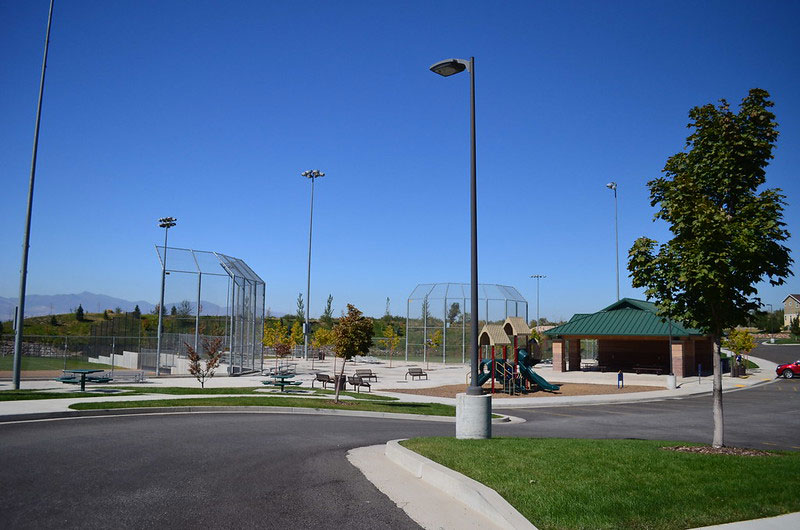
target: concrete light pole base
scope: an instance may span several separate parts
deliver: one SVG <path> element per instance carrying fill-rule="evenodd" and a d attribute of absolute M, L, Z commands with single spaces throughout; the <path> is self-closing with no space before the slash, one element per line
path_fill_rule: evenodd
<path fill-rule="evenodd" d="M 461 393 L 456 395 L 456 439 L 487 439 L 491 438 L 491 395 L 469 395 L 465 393 Z"/>
<path fill-rule="evenodd" d="M 671 374 L 666 376 L 667 389 L 670 390 L 675 390 L 676 388 L 676 376 Z"/>

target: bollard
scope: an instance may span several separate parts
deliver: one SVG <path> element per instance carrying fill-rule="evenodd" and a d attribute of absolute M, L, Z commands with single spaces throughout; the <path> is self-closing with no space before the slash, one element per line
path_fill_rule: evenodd
<path fill-rule="evenodd" d="M 698 383 L 701 383 L 702 369 L 702 364 L 698 364 Z"/>
<path fill-rule="evenodd" d="M 618 373 L 618 377 L 617 386 L 618 389 L 623 388 L 624 388 L 624 386 L 623 373 L 621 369 Z"/>

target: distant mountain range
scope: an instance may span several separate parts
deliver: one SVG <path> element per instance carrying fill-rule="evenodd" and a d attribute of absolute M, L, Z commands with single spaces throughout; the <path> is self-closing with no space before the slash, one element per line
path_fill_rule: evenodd
<path fill-rule="evenodd" d="M 113 310 L 118 307 L 123 311 L 130 312 L 138 305 L 142 313 L 149 313 L 155 308 L 155 304 L 143 300 L 135 301 L 130 301 L 106 295 L 85 292 L 77 294 L 45 295 L 26 295 L 25 317 L 70 313 L 74 312 L 80 304 L 86 312 L 94 313 L 103 311 L 107 309 Z M 13 319 L 17 301 L 17 297 L 11 298 L 0 297 L 0 320 L 8 320 Z M 226 308 L 210 302 L 201 300 L 202 314 L 207 315 L 226 315 Z M 165 307 L 170 309 L 173 305 L 177 306 L 180 302 L 166 302 Z"/>

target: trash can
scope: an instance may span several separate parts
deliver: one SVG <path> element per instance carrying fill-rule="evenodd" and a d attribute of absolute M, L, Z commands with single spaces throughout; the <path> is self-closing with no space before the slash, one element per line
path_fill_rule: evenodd
<path fill-rule="evenodd" d="M 731 358 L 727 357 L 725 357 L 720 359 L 721 365 L 721 373 L 726 373 L 731 372 Z"/>
<path fill-rule="evenodd" d="M 335 381 L 334 386 L 335 390 L 337 388 L 341 391 L 346 391 L 346 387 L 347 377 L 346 375 L 337 375 L 339 374 L 333 376 Z"/>

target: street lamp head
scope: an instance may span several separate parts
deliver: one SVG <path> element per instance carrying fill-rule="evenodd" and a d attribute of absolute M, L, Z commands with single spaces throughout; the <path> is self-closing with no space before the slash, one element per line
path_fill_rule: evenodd
<path fill-rule="evenodd" d="M 616 182 L 610 182 L 606 184 L 606 187 L 610 189 L 615 190 L 617 189 L 617 185 Z"/>
<path fill-rule="evenodd" d="M 436 63 L 430 67 L 431 71 L 445 77 L 453 75 L 469 69 L 469 62 L 461 59 L 448 59 Z"/>
<path fill-rule="evenodd" d="M 301 176 L 312 179 L 325 176 L 325 173 L 320 171 L 321 170 L 308 170 L 301 173 Z"/>
<path fill-rule="evenodd" d="M 176 224 L 177 219 L 172 217 L 164 217 L 159 219 L 159 227 L 165 228 L 169 228 L 175 226 Z"/>

